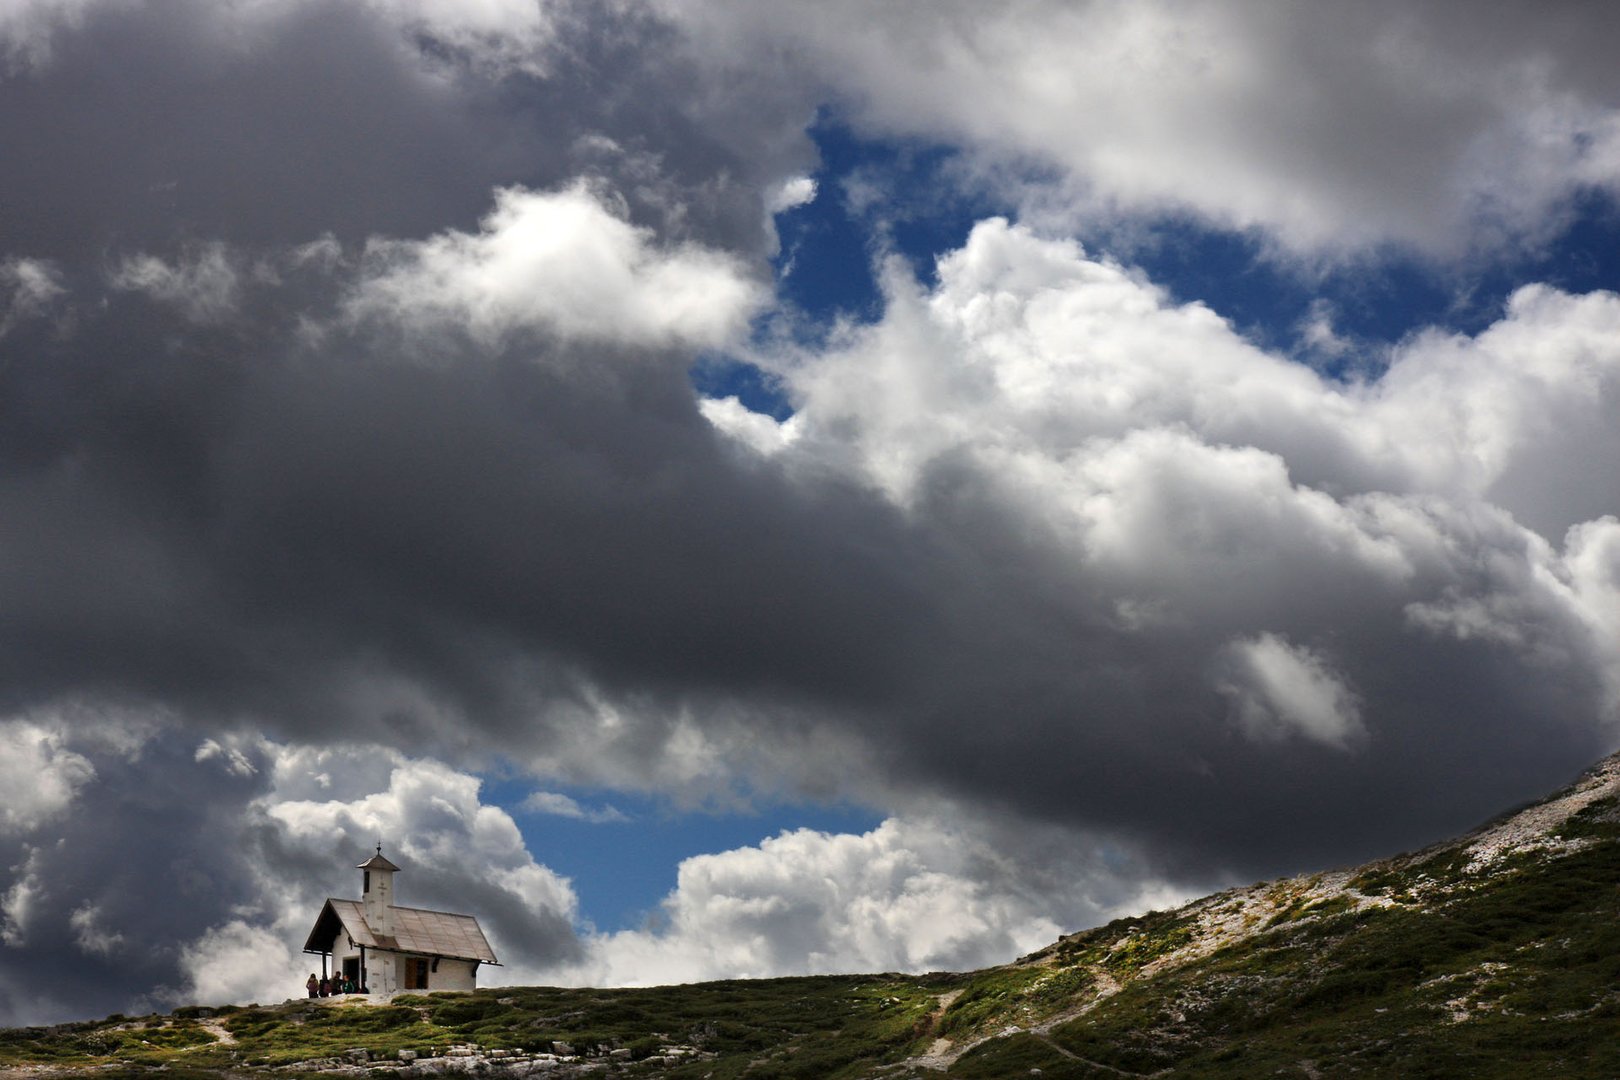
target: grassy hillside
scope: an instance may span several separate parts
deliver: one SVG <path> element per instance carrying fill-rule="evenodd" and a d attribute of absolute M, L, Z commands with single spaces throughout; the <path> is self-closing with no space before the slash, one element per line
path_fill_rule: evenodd
<path fill-rule="evenodd" d="M 0 1032 L 0 1067 L 105 1067 L 99 1075 L 164 1066 L 170 1076 L 305 1072 L 338 1066 L 425 1075 L 443 1072 L 732 1078 L 951 1078 L 1053 1077 L 1620 1077 L 1620 761 L 1609 759 L 1571 788 L 1452 843 L 1358 868 L 1251 886 L 1068 937 L 1011 965 L 965 974 L 849 976 L 728 982 L 641 990 L 513 989 L 397 998 L 389 1005 L 291 1003 L 271 1008 L 180 1010 L 170 1015 Z"/>
<path fill-rule="evenodd" d="M 363 1047 L 378 1062 L 397 1061 L 401 1049 L 428 1058 L 475 1044 L 486 1069 L 533 1057 L 536 1052 L 561 1055 L 556 1070 L 574 1065 L 672 1077 L 757 1077 L 862 1075 L 871 1065 L 902 1060 L 926 1030 L 939 987 L 960 977 L 836 976 L 726 982 L 637 990 L 526 988 L 396 997 L 387 1005 L 367 1005 L 359 999 L 334 999 L 336 1003 L 298 1001 L 272 1007 L 181 1009 L 169 1017 L 110 1018 L 106 1021 L 0 1032 L 0 1068 L 27 1065 L 165 1067 L 168 1075 L 198 1076 L 261 1070 L 311 1071 Z"/>

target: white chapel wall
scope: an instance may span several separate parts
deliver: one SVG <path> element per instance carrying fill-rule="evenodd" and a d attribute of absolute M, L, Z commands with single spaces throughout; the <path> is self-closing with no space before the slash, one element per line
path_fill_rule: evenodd
<path fill-rule="evenodd" d="M 446 958 L 439 961 L 437 971 L 429 971 L 429 988 L 433 990 L 472 990 L 476 988 L 476 974 L 477 964 L 470 961 Z"/>

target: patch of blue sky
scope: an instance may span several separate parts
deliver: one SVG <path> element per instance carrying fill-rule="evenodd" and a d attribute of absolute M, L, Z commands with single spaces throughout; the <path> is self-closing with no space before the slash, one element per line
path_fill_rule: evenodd
<path fill-rule="evenodd" d="M 658 798 L 630 793 L 584 789 L 486 774 L 481 793 L 484 800 L 510 812 L 534 858 L 572 881 L 583 917 L 602 932 L 638 928 L 657 918 L 659 902 L 675 888 L 679 862 L 685 858 L 753 846 L 786 830 L 806 828 L 831 833 L 865 833 L 883 821 L 881 815 L 848 804 L 775 803 L 732 812 L 681 810 Z M 561 796 L 579 808 L 583 817 L 554 812 L 560 800 L 541 799 L 554 805 L 552 811 L 524 807 L 537 790 L 548 796 Z"/>
<path fill-rule="evenodd" d="M 1501 317 L 1512 291 L 1536 281 L 1577 293 L 1620 287 L 1620 208 L 1609 195 L 1589 191 L 1573 201 L 1565 227 L 1549 242 L 1446 263 L 1394 248 L 1326 267 L 1308 268 L 1268 253 L 1263 236 L 1210 228 L 1185 220 L 1161 221 L 1149 229 L 1150 241 L 1134 246 L 1128 260 L 1179 302 L 1202 301 L 1259 346 L 1290 354 L 1337 377 L 1367 370 L 1367 361 L 1414 332 L 1429 329 L 1474 335 Z M 1304 328 L 1317 316 L 1326 317 L 1346 348 L 1326 351 L 1311 348 Z"/>
<path fill-rule="evenodd" d="M 773 261 L 778 301 L 787 312 L 786 329 L 801 340 L 818 341 L 835 321 L 872 322 L 881 315 L 881 297 L 873 271 L 877 237 L 864 205 L 851 200 L 848 184 L 865 165 L 821 138 L 816 138 L 822 165 L 813 175 L 816 195 L 809 201 L 782 211 L 774 219 L 781 247 Z"/>
<path fill-rule="evenodd" d="M 904 257 L 920 281 L 934 283 L 938 255 L 961 246 L 976 221 L 1007 211 L 949 178 L 957 152 L 942 145 L 861 138 L 825 109 L 808 131 L 819 154 L 814 198 L 774 216 L 781 247 L 773 261 L 777 309 L 756 322 L 755 337 L 758 344 L 778 335 L 810 348 L 823 344 L 835 326 L 875 322 L 883 313 L 875 261 L 886 253 Z M 713 354 L 702 357 L 690 372 L 694 388 L 705 397 L 737 397 L 744 406 L 782 421 L 794 410 L 773 379 L 752 365 L 729 355 Z"/>
<path fill-rule="evenodd" d="M 1526 283 L 1542 282 L 1573 292 L 1620 288 L 1620 208 L 1611 196 L 1592 191 L 1574 199 L 1564 228 L 1548 242 L 1445 262 L 1394 247 L 1316 266 L 1277 254 L 1262 234 L 1221 228 L 1181 214 L 1132 223 L 1118 261 L 1139 269 L 1179 303 L 1201 301 L 1257 345 L 1294 358 L 1336 378 L 1376 377 L 1393 344 L 1423 329 L 1475 334 L 1500 317 L 1510 293 Z M 975 222 L 994 215 L 1016 218 L 1015 209 L 958 180 L 956 151 L 948 146 L 862 137 L 825 110 L 809 130 L 819 152 L 815 198 L 775 217 L 781 244 L 775 263 L 778 309 L 755 329 L 760 337 L 783 333 L 812 348 L 839 322 L 874 322 L 883 312 L 873 260 L 881 253 L 900 254 L 924 284 L 935 282 L 938 256 L 961 246 Z M 693 368 L 693 384 L 704 396 L 737 396 L 748 408 L 785 420 L 793 406 L 768 376 L 734 357 L 710 356 Z M 1094 258 L 1113 255 L 1107 230 L 1077 238 Z"/>
<path fill-rule="evenodd" d="M 779 295 L 791 308 L 811 318 L 810 333 L 838 318 L 869 323 L 881 316 L 881 295 L 874 272 L 874 258 L 883 253 L 903 256 L 920 282 L 934 283 L 938 255 L 961 246 L 975 222 L 1007 211 L 1006 207 L 954 179 L 958 151 L 942 144 L 862 138 L 825 109 L 808 131 L 818 150 L 820 166 L 813 175 L 818 196 L 809 203 L 785 211 L 776 218 L 782 245 L 775 264 Z"/>
<path fill-rule="evenodd" d="M 700 396 L 708 398 L 736 397 L 744 406 L 754 412 L 768 415 L 782 422 L 793 414 L 794 408 L 775 378 L 754 365 L 724 354 L 710 353 L 701 357 L 688 373 L 689 381 Z"/>
<path fill-rule="evenodd" d="M 1193 219 L 1170 217 L 1137 228 L 1129 251 L 1118 260 L 1144 273 L 1152 282 L 1166 290 L 1174 304 L 1202 302 L 1258 347 L 1292 356 L 1337 377 L 1365 369 L 1369 353 L 1381 355 L 1383 348 L 1422 326 L 1433 325 L 1439 313 L 1453 310 L 1456 302 L 1438 274 L 1415 257 L 1392 253 L 1358 258 L 1353 269 L 1311 269 L 1270 253 L 1266 239 L 1257 233 L 1209 227 Z M 1330 327 L 1340 347 L 1332 349 L 1311 341 L 1308 326 Z M 1092 256 L 1108 256 L 1107 246 L 1080 238 Z"/>

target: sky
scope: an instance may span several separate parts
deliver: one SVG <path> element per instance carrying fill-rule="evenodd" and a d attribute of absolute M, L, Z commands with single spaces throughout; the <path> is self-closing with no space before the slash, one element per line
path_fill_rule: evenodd
<path fill-rule="evenodd" d="M 358 895 L 358 863 L 381 843 L 403 904 L 476 914 L 502 962 L 481 983 L 626 985 L 817 972 L 959 970 L 1007 961 L 1071 931 L 1229 886 L 1414 849 L 1558 787 L 1620 742 L 1620 12 L 1585 3 L 1357 3 L 753 0 L 14 0 L 0 7 L 0 872 L 0 1025 L 291 997 L 315 961 L 300 951 L 324 897 Z"/>

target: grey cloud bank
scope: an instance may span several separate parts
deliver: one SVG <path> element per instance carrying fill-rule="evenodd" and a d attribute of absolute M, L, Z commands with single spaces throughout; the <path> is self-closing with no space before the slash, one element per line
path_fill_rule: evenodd
<path fill-rule="evenodd" d="M 0 1021 L 24 1022 L 202 997 L 254 998 L 294 984 L 302 919 L 379 834 L 409 863 L 412 902 L 479 912 L 516 979 L 635 981 L 830 969 L 963 966 L 1003 959 L 1083 922 L 1236 878 L 1342 861 L 1429 839 L 1559 782 L 1612 745 L 1620 685 L 1620 300 L 1528 284 L 1482 334 L 1421 334 L 1394 347 L 1375 377 L 1338 382 L 1243 339 L 1220 316 L 1055 233 L 1058 224 L 1174 211 L 1253 228 L 1301 260 L 1352 259 L 1392 242 L 1436 257 L 1544 239 L 1574 192 L 1612 185 L 1617 108 L 1603 19 L 1513 5 L 1464 20 L 1445 4 L 1257 20 L 1246 6 L 879 7 L 271 2 L 231 8 L 110 2 L 23 4 L 1 21 L 0 144 L 28 149 L 0 157 L 0 766 Z M 951 140 L 1034 224 L 987 220 L 921 284 L 900 261 L 884 262 L 882 314 L 806 347 L 749 332 L 772 307 L 768 210 L 814 161 L 802 127 L 825 99 L 870 133 Z M 889 816 L 861 837 L 799 832 L 685 862 L 657 926 L 603 933 L 472 774 L 496 761 L 534 776 L 710 805 L 751 798 L 851 799 Z M 769 370 L 796 410 L 785 422 L 693 394 L 687 369 L 718 350 Z"/>

